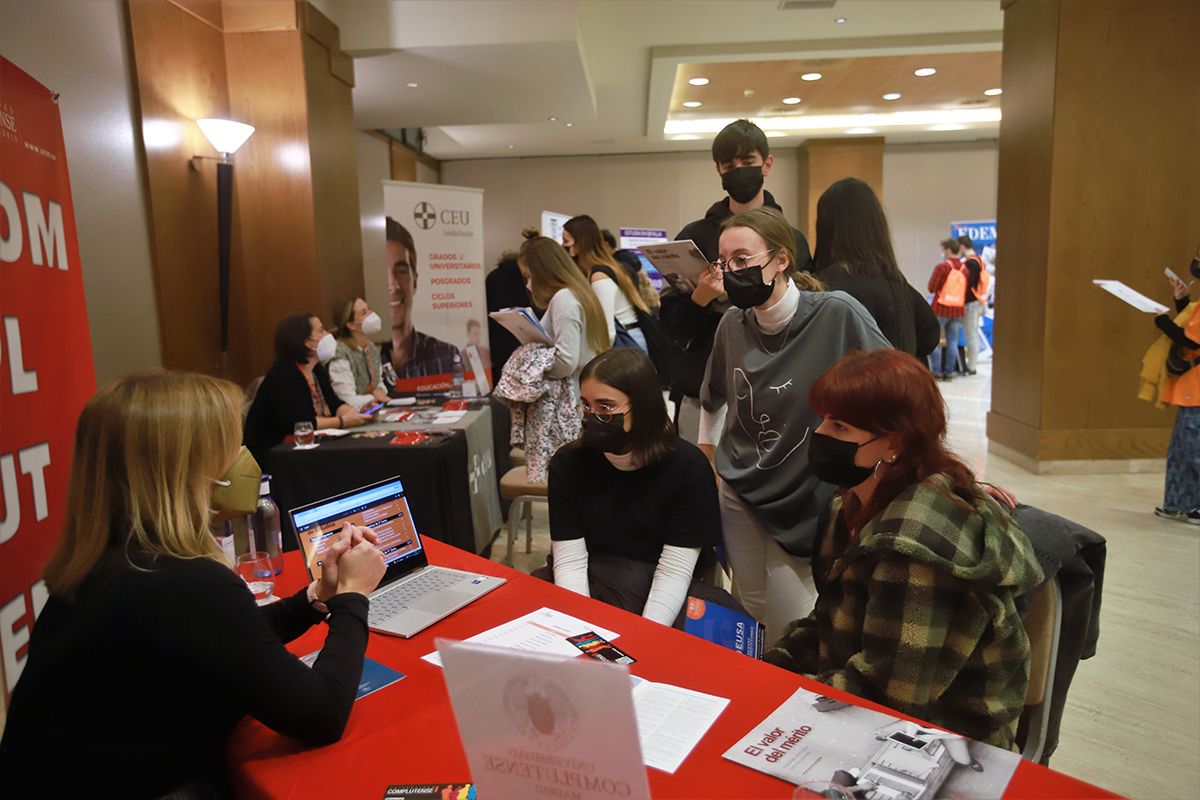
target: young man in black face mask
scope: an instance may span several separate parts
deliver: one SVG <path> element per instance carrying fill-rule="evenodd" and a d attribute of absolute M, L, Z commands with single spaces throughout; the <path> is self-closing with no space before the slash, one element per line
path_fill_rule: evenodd
<path fill-rule="evenodd" d="M 713 140 L 712 151 L 715 167 L 727 196 L 712 205 L 703 218 L 689 223 L 676 235 L 675 240 L 691 239 L 710 263 L 717 258 L 721 223 L 735 214 L 766 206 L 782 211 L 772 195 L 762 187 L 773 166 L 766 135 L 760 128 L 748 120 L 739 119 L 723 128 Z M 662 324 L 668 334 L 683 349 L 670 389 L 670 398 L 676 405 L 676 421 L 681 436 L 693 442 L 699 419 L 699 393 L 717 325 L 727 306 L 721 280 L 703 275 L 696 286 L 675 285 L 663 295 L 660 314 Z M 799 230 L 793 229 L 796 241 L 797 270 L 807 271 L 811 263 L 811 252 L 807 240 Z"/>

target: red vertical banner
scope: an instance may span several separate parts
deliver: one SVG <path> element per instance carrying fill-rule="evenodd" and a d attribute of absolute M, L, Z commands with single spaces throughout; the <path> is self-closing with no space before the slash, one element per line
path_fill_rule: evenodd
<path fill-rule="evenodd" d="M 0 661 L 5 699 L 9 696 L 23 667 L 32 626 L 48 595 L 40 577 L 58 539 L 63 519 L 75 425 L 82 406 L 96 388 L 75 222 L 59 108 L 53 92 L 0 56 L 0 367 Z"/>

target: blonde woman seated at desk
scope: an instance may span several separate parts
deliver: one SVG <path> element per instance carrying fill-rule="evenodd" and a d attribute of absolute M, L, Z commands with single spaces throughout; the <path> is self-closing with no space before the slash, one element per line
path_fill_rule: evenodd
<path fill-rule="evenodd" d="M 277 604 L 258 607 L 245 582 L 224 562 L 209 522 L 254 511 L 261 471 L 241 443 L 242 392 L 233 384 L 207 376 L 153 371 L 122 377 L 99 391 L 83 408 L 77 429 L 62 536 L 44 574 L 49 597 L 32 633 L 25 668 L 13 694 L 0 751 L 0 774 L 8 797 L 67 797 L 81 794 L 126 798 L 220 798 L 233 796 L 226 772 L 224 740 L 246 714 L 280 733 L 316 746 L 339 740 L 355 700 L 367 639 L 368 596 L 386 570 L 372 530 L 352 527 L 328 551 L 322 578 Z M 323 621 L 328 629 L 320 655 L 310 669 L 283 646 Z"/>

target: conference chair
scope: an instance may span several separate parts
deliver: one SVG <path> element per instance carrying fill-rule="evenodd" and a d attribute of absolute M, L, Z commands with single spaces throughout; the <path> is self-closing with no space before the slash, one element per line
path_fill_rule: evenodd
<path fill-rule="evenodd" d="M 1050 720 L 1050 699 L 1059 647 L 1062 621 L 1062 603 L 1061 590 L 1056 577 L 1045 581 L 1031 597 L 1029 609 L 1023 621 L 1029 639 L 1031 656 L 1030 677 L 1023 711 L 1018 726 L 1018 738 L 1023 758 L 1036 763 L 1040 762 L 1046 743 Z M 1021 742 L 1022 731 L 1025 738 Z"/>
<path fill-rule="evenodd" d="M 534 503 L 548 503 L 548 487 L 546 483 L 537 483 L 530 480 L 526 468 L 523 464 L 510 469 L 501 477 L 500 484 L 501 497 L 510 501 L 507 531 L 507 553 L 503 563 L 509 566 L 513 565 L 515 543 L 519 521 L 524 521 L 526 530 L 525 545 L 525 554 L 531 553 L 532 530 L 533 523 L 532 512 Z"/>

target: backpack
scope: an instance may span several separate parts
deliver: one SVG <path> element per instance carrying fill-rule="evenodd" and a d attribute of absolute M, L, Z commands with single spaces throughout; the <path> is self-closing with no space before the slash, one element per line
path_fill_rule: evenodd
<path fill-rule="evenodd" d="M 963 307 L 965 303 L 967 284 L 967 273 L 966 268 L 962 266 L 961 262 L 951 261 L 949 265 L 949 271 L 937 296 L 936 301 L 939 305 L 950 308 Z"/>
<path fill-rule="evenodd" d="M 972 291 L 975 298 L 981 305 L 985 305 L 990 286 L 991 276 L 980 256 L 969 256 L 968 261 L 972 260 L 976 261 L 979 267 L 979 276 L 976 287 Z"/>

